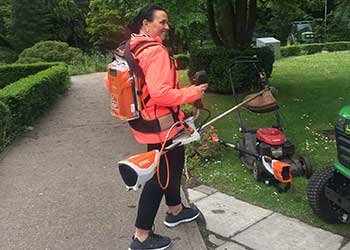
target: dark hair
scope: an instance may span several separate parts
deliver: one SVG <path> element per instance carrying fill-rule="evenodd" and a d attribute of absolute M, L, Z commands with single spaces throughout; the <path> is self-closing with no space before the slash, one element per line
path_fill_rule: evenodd
<path fill-rule="evenodd" d="M 140 30 L 143 24 L 143 20 L 146 20 L 152 22 L 154 18 L 154 12 L 158 10 L 166 12 L 167 11 L 163 8 L 159 6 L 154 4 L 151 4 L 146 6 L 141 9 L 136 17 L 134 17 L 132 21 L 128 24 L 128 28 L 131 34 L 132 33 L 139 33 Z"/>

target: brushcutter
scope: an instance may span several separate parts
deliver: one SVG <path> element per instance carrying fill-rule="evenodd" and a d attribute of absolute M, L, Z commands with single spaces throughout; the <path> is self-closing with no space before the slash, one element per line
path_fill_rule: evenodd
<path fill-rule="evenodd" d="M 211 124 L 243 106 L 243 105 L 262 95 L 262 94 L 269 89 L 267 88 L 250 96 L 250 97 L 219 115 L 202 125 L 196 128 L 195 121 L 198 117 L 200 108 L 204 106 L 197 101 L 197 107 L 195 115 L 188 118 L 181 122 L 175 123 L 169 130 L 166 137 L 167 138 L 172 130 L 179 124 L 183 124 L 184 128 L 176 137 L 172 138 L 172 143 L 165 147 L 165 142 L 161 150 L 154 150 L 133 156 L 129 158 L 118 162 L 119 171 L 128 191 L 129 190 L 133 190 L 135 191 L 142 187 L 146 182 L 154 176 L 159 165 L 160 157 L 168 151 L 176 147 L 190 143 L 194 141 L 199 141 L 201 137 L 199 132 Z M 198 83 L 203 83 L 207 81 L 206 75 L 205 71 L 200 71 L 195 77 Z M 162 187 L 161 183 L 158 184 Z"/>

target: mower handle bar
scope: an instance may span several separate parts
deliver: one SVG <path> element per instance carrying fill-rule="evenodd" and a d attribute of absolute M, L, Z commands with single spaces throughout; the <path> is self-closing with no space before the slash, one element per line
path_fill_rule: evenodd
<path fill-rule="evenodd" d="M 233 149 L 245 154 L 252 156 L 256 158 L 256 160 L 261 160 L 263 156 L 248 150 L 249 149 L 244 149 L 246 148 L 239 147 L 231 143 L 226 142 L 220 139 L 219 140 L 218 142 L 222 144 L 227 147 L 233 148 Z"/>

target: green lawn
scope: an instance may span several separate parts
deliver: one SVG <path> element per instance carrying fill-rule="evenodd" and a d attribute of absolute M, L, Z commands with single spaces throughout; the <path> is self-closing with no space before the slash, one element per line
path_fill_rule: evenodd
<path fill-rule="evenodd" d="M 277 100 L 279 104 L 286 137 L 296 145 L 298 155 L 304 155 L 310 158 L 315 169 L 328 164 L 332 164 L 336 159 L 334 135 L 334 126 L 337 120 L 337 114 L 343 105 L 350 104 L 350 52 L 342 52 L 326 53 L 282 59 L 275 62 L 270 84 L 278 89 Z M 309 207 L 306 196 L 306 189 L 307 181 L 304 177 L 294 179 L 291 190 L 287 193 L 278 194 L 273 187 L 255 181 L 251 172 L 245 169 L 239 160 L 237 152 L 221 147 L 220 156 L 214 158 L 199 159 L 191 158 L 188 165 L 193 179 L 210 186 L 235 197 L 249 202 L 304 221 L 310 224 L 341 234 L 350 238 L 350 225 L 328 225 L 315 216 Z M 231 142 L 236 142 L 239 137 L 238 124 L 235 112 L 214 124 L 218 134 L 221 138 Z M 214 116 L 233 106 L 233 97 L 207 93 L 205 97 L 204 103 Z M 256 127 L 271 126 L 273 121 L 273 115 L 258 115 L 243 110 L 242 115 L 248 127 Z M 186 81 L 186 72 L 182 71 L 179 76 L 182 82 Z"/>

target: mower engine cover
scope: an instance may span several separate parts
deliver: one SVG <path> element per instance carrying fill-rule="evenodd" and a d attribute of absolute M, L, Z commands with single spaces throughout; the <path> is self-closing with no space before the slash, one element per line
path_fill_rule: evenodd
<path fill-rule="evenodd" d="M 154 176 L 156 169 L 160 156 L 160 152 L 157 150 L 153 150 L 148 152 L 136 155 L 124 160 L 118 162 L 118 166 L 120 174 L 126 186 L 128 191 L 132 190 L 136 191 L 140 188 L 149 180 Z"/>
<path fill-rule="evenodd" d="M 256 131 L 256 135 L 258 140 L 274 146 L 279 146 L 285 144 L 286 140 L 284 136 L 280 130 L 276 128 L 261 128 Z"/>

